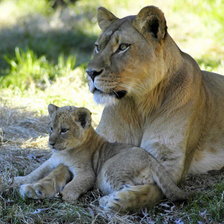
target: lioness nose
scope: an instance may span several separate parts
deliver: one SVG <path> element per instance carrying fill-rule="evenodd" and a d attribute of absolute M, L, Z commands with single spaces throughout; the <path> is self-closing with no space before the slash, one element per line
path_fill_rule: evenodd
<path fill-rule="evenodd" d="M 86 71 L 89 77 L 94 81 L 95 77 L 101 74 L 103 70 L 104 69 L 98 70 L 98 71 L 94 69 L 88 68 Z"/>

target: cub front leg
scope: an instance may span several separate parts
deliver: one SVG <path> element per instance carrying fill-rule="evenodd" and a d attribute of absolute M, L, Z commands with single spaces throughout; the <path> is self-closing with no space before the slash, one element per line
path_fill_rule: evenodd
<path fill-rule="evenodd" d="M 74 176 L 73 180 L 66 185 L 63 190 L 62 193 L 63 200 L 67 201 L 72 202 L 76 200 L 80 197 L 80 195 L 86 192 L 94 186 L 95 180 L 95 175 L 93 171 L 86 171 L 84 172 L 79 172 L 78 175 Z"/>
<path fill-rule="evenodd" d="M 54 169 L 51 173 L 42 179 L 37 182 L 33 184 L 27 184 L 21 185 L 20 190 L 20 194 L 23 198 L 28 197 L 26 198 L 39 199 L 54 197 L 56 193 L 61 192 L 64 187 L 66 184 L 71 178 L 72 177 L 68 167 L 67 167 L 63 165 L 59 165 L 58 167 Z"/>
<path fill-rule="evenodd" d="M 51 159 L 46 160 L 41 166 L 36 169 L 29 174 L 25 176 L 18 176 L 14 178 L 13 185 L 14 187 L 19 186 L 23 184 L 27 184 L 36 182 L 37 181 L 47 175 L 53 168 Z"/>

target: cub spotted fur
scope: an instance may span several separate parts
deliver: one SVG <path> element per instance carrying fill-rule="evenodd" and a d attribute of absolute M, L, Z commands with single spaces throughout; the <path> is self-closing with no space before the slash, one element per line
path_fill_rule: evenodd
<path fill-rule="evenodd" d="M 91 189 L 94 185 L 102 191 L 105 196 L 100 199 L 100 206 L 105 209 L 110 209 L 122 211 L 127 210 L 131 210 L 148 206 L 152 206 L 161 194 L 159 187 L 166 196 L 172 200 L 184 199 L 187 195 L 177 187 L 170 176 L 159 162 L 147 152 L 144 149 L 124 144 L 116 143 L 110 143 L 96 133 L 91 124 L 91 114 L 88 109 L 69 106 L 59 108 L 51 103 L 48 108 L 51 122 L 51 130 L 49 138 L 49 143 L 53 149 L 53 153 L 51 157 L 36 170 L 27 176 L 14 178 L 16 183 L 25 183 L 20 188 L 20 195 L 35 199 L 54 196 L 59 191 L 62 193 L 63 199 L 71 201 L 78 199 L 80 195 Z M 70 176 L 69 169 L 74 178 L 69 182 Z M 49 175 L 45 174 L 53 170 Z M 64 176 L 66 178 L 59 178 Z"/>

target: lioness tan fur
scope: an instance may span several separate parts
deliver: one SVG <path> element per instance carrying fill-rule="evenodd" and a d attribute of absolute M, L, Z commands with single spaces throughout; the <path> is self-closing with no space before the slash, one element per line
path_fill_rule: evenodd
<path fill-rule="evenodd" d="M 104 209 L 109 210 L 109 209 L 122 211 L 151 206 L 153 205 L 161 193 L 156 184 L 157 184 L 165 195 L 172 200 L 183 199 L 187 196 L 177 187 L 170 176 L 159 162 L 143 149 L 120 143 L 110 143 L 96 133 L 91 124 L 91 115 L 89 109 L 68 106 L 60 108 L 52 104 L 48 106 L 51 122 L 51 131 L 49 139 L 49 143 L 54 150 L 52 156 L 36 170 L 27 176 L 14 178 L 16 182 L 21 184 L 21 179 L 24 184 L 20 188 L 20 192 L 22 196 L 36 199 L 41 198 L 52 197 L 58 192 L 62 192 L 63 198 L 70 201 L 76 200 L 80 195 L 84 193 L 95 185 L 106 195 L 100 199 L 100 206 Z M 68 183 L 70 176 L 69 169 L 73 175 L 73 179 Z M 46 176 L 46 171 L 52 171 L 50 174 Z"/>
<path fill-rule="evenodd" d="M 205 173 L 210 170 L 221 169 L 224 165 L 224 77 L 214 73 L 202 71 L 192 57 L 180 50 L 168 32 L 165 18 L 161 10 L 153 6 L 148 6 L 140 10 L 136 16 L 128 16 L 120 19 L 101 6 L 98 10 L 98 24 L 103 31 L 96 42 L 94 55 L 88 66 L 87 70 L 90 90 L 93 94 L 96 101 L 105 105 L 101 120 L 96 131 L 110 141 L 132 144 L 142 147 L 154 156 L 172 176 L 176 184 L 189 173 Z"/>

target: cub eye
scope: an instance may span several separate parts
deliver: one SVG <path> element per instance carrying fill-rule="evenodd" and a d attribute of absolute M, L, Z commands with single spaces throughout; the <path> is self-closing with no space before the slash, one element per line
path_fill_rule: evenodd
<path fill-rule="evenodd" d="M 61 134 L 65 134 L 69 129 L 63 128 L 61 130 Z"/>
<path fill-rule="evenodd" d="M 50 127 L 50 132 L 53 132 L 53 127 Z"/>
<path fill-rule="evenodd" d="M 100 49 L 99 50 L 99 45 L 97 44 L 95 44 L 95 53 L 99 53 Z"/>
<path fill-rule="evenodd" d="M 121 45 L 120 43 L 118 50 L 122 52 L 123 51 L 127 50 L 129 48 L 130 44 L 126 44 L 122 43 Z"/>

